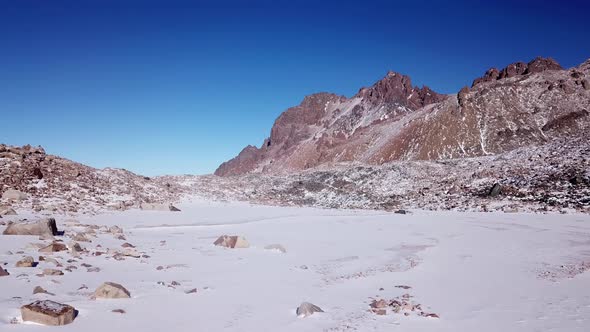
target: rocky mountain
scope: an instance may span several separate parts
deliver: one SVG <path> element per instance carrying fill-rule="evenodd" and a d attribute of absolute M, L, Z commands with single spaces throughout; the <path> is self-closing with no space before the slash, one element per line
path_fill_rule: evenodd
<path fill-rule="evenodd" d="M 350 98 L 328 93 L 319 93 L 305 97 L 301 104 L 287 110 L 279 116 L 272 127 L 270 136 L 260 148 L 249 146 L 242 150 L 239 155 L 219 166 L 214 175 L 229 176 L 250 173 L 266 173 L 270 174 L 289 173 L 342 163 L 356 163 L 364 165 L 379 165 L 396 160 L 436 160 L 495 155 L 519 148 L 545 144 L 557 138 L 579 136 L 587 137 L 590 124 L 590 59 L 577 67 L 565 70 L 551 58 L 536 58 L 528 63 L 516 62 L 501 70 L 493 68 L 474 81 L 471 88 L 465 87 L 455 95 L 441 95 L 426 87 L 420 88 L 413 86 L 409 77 L 395 72 L 390 72 L 373 86 L 360 89 L 358 93 Z"/>

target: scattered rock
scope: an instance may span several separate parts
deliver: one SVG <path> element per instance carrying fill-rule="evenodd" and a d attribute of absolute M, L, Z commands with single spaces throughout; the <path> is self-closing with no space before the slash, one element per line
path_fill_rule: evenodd
<path fill-rule="evenodd" d="M 299 317 L 306 317 L 311 315 L 315 313 L 316 312 L 324 312 L 321 308 L 315 305 L 308 302 L 303 302 L 296 310 L 296 315 Z"/>
<path fill-rule="evenodd" d="M 25 267 L 34 267 L 38 264 L 34 261 L 34 258 L 30 256 L 28 256 L 20 260 L 15 263 L 15 267 L 20 267 L 18 268 Z"/>
<path fill-rule="evenodd" d="M 65 244 L 57 242 L 53 242 L 53 243 L 49 245 L 38 250 L 40 252 L 44 252 L 49 253 L 54 252 L 67 251 L 67 247 Z"/>
<path fill-rule="evenodd" d="M 49 235 L 53 236 L 58 235 L 58 232 L 55 219 L 53 218 L 49 218 L 33 223 L 12 223 L 4 230 L 3 234 L 6 235 L 37 235 L 35 236 Z"/>
<path fill-rule="evenodd" d="M 285 253 L 288 251 L 280 244 L 272 244 L 265 246 L 265 249 L 270 250 L 277 250 L 281 252 L 281 253 Z"/>
<path fill-rule="evenodd" d="M 58 269 L 52 269 L 48 268 L 43 270 L 43 275 L 50 276 L 64 275 L 63 271 L 62 271 Z"/>
<path fill-rule="evenodd" d="M 58 326 L 72 323 L 76 317 L 77 311 L 74 307 L 49 300 L 44 300 L 42 301 L 37 301 L 21 307 L 21 312 L 22 320 L 26 322 L 27 321 L 33 322 L 45 325 Z"/>
<path fill-rule="evenodd" d="M 248 241 L 244 238 L 240 236 L 235 236 L 221 235 L 214 243 L 214 245 L 229 248 L 247 248 L 250 246 L 249 245 Z"/>
<path fill-rule="evenodd" d="M 33 294 L 42 294 L 55 295 L 55 294 L 48 292 L 43 288 L 40 286 L 36 286 L 33 290 Z"/>
<path fill-rule="evenodd" d="M 119 284 L 112 282 L 106 282 L 99 286 L 94 293 L 94 298 L 104 298 L 111 299 L 126 298 L 130 298 L 130 292 L 126 288 Z"/>

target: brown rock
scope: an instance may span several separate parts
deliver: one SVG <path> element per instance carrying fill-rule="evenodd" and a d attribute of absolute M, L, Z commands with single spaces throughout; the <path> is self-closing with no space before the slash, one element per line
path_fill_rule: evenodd
<path fill-rule="evenodd" d="M 64 275 L 64 273 L 62 271 L 57 269 L 52 269 L 48 268 L 43 270 L 43 275 L 50 276 L 55 276 Z"/>
<path fill-rule="evenodd" d="M 317 312 L 324 312 L 321 308 L 315 305 L 308 302 L 303 302 L 296 310 L 296 315 L 299 317 L 307 317 Z"/>
<path fill-rule="evenodd" d="M 122 309 L 116 309 L 112 310 L 113 313 L 117 313 L 124 314 L 126 313 L 126 311 Z"/>
<path fill-rule="evenodd" d="M 2 267 L 0 265 L 0 277 L 5 276 L 9 276 L 10 274 L 9 272 Z"/>
<path fill-rule="evenodd" d="M 76 317 L 77 313 L 74 307 L 49 300 L 45 300 L 41 301 L 36 301 L 20 308 L 23 321 L 28 321 L 46 325 L 58 326 L 72 323 Z"/>

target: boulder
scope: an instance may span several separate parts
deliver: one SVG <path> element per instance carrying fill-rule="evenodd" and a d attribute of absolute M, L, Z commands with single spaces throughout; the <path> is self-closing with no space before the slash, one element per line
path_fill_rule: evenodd
<path fill-rule="evenodd" d="M 286 253 L 287 251 L 285 247 L 280 244 L 271 244 L 264 247 L 264 248 L 268 250 L 277 250 L 281 252 L 282 253 Z"/>
<path fill-rule="evenodd" d="M 45 252 L 49 253 L 54 252 L 65 251 L 67 250 L 67 246 L 65 244 L 58 242 L 53 242 L 53 243 L 38 250 L 40 252 Z"/>
<path fill-rule="evenodd" d="M 3 235 L 34 235 L 36 236 L 49 235 L 53 236 L 58 235 L 58 232 L 55 219 L 53 218 L 49 218 L 33 223 L 12 223 L 4 230 Z"/>
<path fill-rule="evenodd" d="M 214 243 L 214 245 L 229 248 L 248 248 L 249 244 L 247 240 L 243 237 L 239 236 L 235 236 L 221 235 Z"/>
<path fill-rule="evenodd" d="M 97 298 L 116 299 L 123 298 L 130 298 L 130 292 L 126 288 L 119 284 L 112 282 L 105 282 L 95 290 L 93 298 Z"/>
<path fill-rule="evenodd" d="M 49 292 L 45 290 L 45 289 L 40 286 L 36 286 L 33 290 L 33 295 L 38 294 L 42 294 L 55 295 L 55 294 Z"/>
<path fill-rule="evenodd" d="M 2 195 L 2 199 L 9 201 L 19 201 L 27 199 L 27 194 L 24 193 L 20 191 L 12 189 L 7 189 Z"/>
<path fill-rule="evenodd" d="M 108 231 L 113 234 L 121 234 L 123 233 L 123 229 L 121 227 L 114 225 L 109 228 Z"/>
<path fill-rule="evenodd" d="M 306 317 L 311 315 L 315 313 L 316 312 L 324 312 L 321 308 L 315 305 L 308 302 L 304 302 L 296 309 L 296 313 L 298 317 Z"/>
<path fill-rule="evenodd" d="M 83 233 L 77 233 L 73 238 L 74 241 L 81 242 L 91 242 L 91 240 Z"/>
<path fill-rule="evenodd" d="M 8 276 L 10 275 L 8 271 L 4 269 L 0 266 L 0 277 L 4 276 Z"/>
<path fill-rule="evenodd" d="M 72 323 L 76 317 L 77 311 L 74 307 L 49 300 L 44 300 L 42 301 L 37 301 L 21 307 L 21 312 L 22 320 L 36 323 L 46 325 L 58 326 Z"/>
<path fill-rule="evenodd" d="M 36 264 L 33 257 L 29 256 L 26 257 L 20 260 L 15 263 L 15 267 L 32 267 L 36 266 Z"/>

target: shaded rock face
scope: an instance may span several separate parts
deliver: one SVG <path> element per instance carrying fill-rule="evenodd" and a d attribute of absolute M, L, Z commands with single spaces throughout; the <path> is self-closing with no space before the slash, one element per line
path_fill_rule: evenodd
<path fill-rule="evenodd" d="M 117 283 L 111 282 L 106 282 L 99 286 L 94 293 L 94 298 L 113 299 L 130 298 L 130 292 L 126 288 L 121 285 Z"/>
<path fill-rule="evenodd" d="M 11 275 L 10 274 L 10 273 L 2 267 L 0 265 L 0 277 L 5 276 Z"/>
<path fill-rule="evenodd" d="M 11 224 L 4 230 L 3 235 L 34 235 L 38 236 L 49 235 L 53 236 L 58 235 L 58 232 L 55 219 L 53 218 L 49 218 L 42 220 L 35 223 L 15 223 Z"/>
<path fill-rule="evenodd" d="M 29 256 L 26 257 L 20 260 L 15 263 L 15 267 L 32 267 L 36 266 L 36 264 L 33 257 Z"/>
<path fill-rule="evenodd" d="M 49 300 L 45 300 L 41 301 L 37 301 L 21 307 L 21 313 L 23 321 L 28 322 L 32 322 L 45 325 L 57 326 L 71 324 L 76 317 L 77 313 L 74 307 Z"/>
<path fill-rule="evenodd" d="M 483 156 L 507 152 L 525 146 L 544 144 L 555 139 L 583 134 L 590 128 L 587 113 L 590 108 L 590 96 L 583 80 L 590 76 L 590 65 L 584 64 L 570 70 L 563 70 L 559 64 L 550 58 L 537 58 L 527 63 L 521 62 L 514 63 L 501 70 L 492 68 L 481 78 L 475 80 L 472 89 L 464 88 L 454 96 L 442 96 L 425 87 L 421 88 L 413 87 L 409 77 L 392 72 L 370 88 L 362 88 L 352 99 L 325 93 L 308 96 L 299 106 L 289 109 L 278 117 L 271 131 L 271 135 L 260 148 L 248 146 L 237 157 L 222 164 L 214 173 L 219 176 L 234 176 L 248 173 L 287 174 L 317 168 L 329 168 L 339 164 L 354 163 L 369 165 L 380 165 L 391 161 L 410 160 L 436 160 Z"/>

